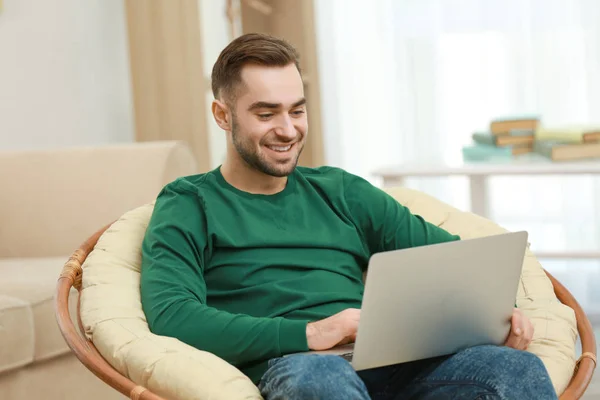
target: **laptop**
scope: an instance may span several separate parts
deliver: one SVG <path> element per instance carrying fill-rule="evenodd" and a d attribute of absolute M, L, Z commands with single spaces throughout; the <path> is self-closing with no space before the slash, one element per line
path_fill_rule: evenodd
<path fill-rule="evenodd" d="M 308 353 L 340 355 L 347 359 L 356 371 L 452 354 L 469 347 L 486 344 L 502 345 L 507 338 L 527 245 L 528 232 L 521 231 L 485 237 L 417 247 L 374 254 L 369 262 L 358 330 L 355 343 L 323 351 L 312 351 Z"/>

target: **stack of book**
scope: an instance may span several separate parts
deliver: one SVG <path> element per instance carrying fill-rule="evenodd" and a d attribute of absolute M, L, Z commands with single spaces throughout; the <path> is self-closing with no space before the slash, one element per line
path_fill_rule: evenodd
<path fill-rule="evenodd" d="M 582 127 L 569 126 L 565 127 L 548 128 L 542 127 L 538 128 L 535 133 L 534 152 L 542 155 L 554 161 L 561 161 L 578 160 L 596 158 L 600 158 L 600 127 Z"/>
<path fill-rule="evenodd" d="M 475 132 L 472 136 L 473 144 L 463 147 L 463 157 L 467 160 L 485 160 L 501 158 L 503 159 L 510 158 L 519 155 L 530 153 L 533 151 L 536 130 L 540 124 L 540 119 L 536 116 L 526 116 L 524 117 L 516 117 L 491 120 L 489 127 L 489 131 L 481 132 Z"/>
<path fill-rule="evenodd" d="M 472 136 L 473 144 L 463 147 L 463 158 L 468 161 L 510 159 L 530 153 L 534 156 L 542 156 L 553 161 L 562 161 L 600 158 L 600 127 L 578 127 L 574 126 L 552 127 L 542 126 L 539 117 L 514 117 L 492 120 L 488 132 L 475 132 Z"/>

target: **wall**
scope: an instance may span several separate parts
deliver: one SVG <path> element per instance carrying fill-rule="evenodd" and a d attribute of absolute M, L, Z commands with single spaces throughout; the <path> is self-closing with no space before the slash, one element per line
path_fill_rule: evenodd
<path fill-rule="evenodd" d="M 0 149 L 43 148 L 133 141 L 133 114 L 130 82 L 124 8 L 122 0 L 56 0 L 50 1 L 28 0 L 4 0 L 3 10 L 0 14 Z"/>

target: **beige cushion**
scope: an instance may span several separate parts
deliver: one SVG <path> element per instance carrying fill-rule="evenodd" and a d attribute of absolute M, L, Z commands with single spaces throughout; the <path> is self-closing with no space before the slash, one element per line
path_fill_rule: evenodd
<path fill-rule="evenodd" d="M 186 400 L 191 399 L 231 400 L 240 399 L 261 399 L 259 391 L 247 377 L 234 367 L 210 353 L 198 350 L 175 339 L 155 335 L 150 332 L 141 306 L 139 286 L 141 257 L 141 244 L 154 206 L 150 204 L 128 212 L 107 230 L 83 265 L 83 287 L 81 297 L 81 316 L 85 331 L 103 356 L 121 373 L 135 382 L 168 399 Z"/>
<path fill-rule="evenodd" d="M 150 333 L 141 307 L 139 287 L 141 256 L 141 244 L 153 207 L 151 203 L 126 214 L 104 234 L 84 264 L 81 312 L 85 330 L 101 353 L 117 370 L 134 381 L 167 398 L 180 400 L 197 399 L 261 399 L 258 389 L 239 370 L 210 353 L 200 351 L 171 338 L 160 337 Z M 556 300 L 548 281 L 534 257 L 528 253 L 519 291 L 518 303 L 536 324 L 536 334 L 530 350 L 540 356 L 549 370 L 553 383 L 560 394 L 571 378 L 574 366 L 575 324 L 574 313 Z M 423 194 L 406 189 L 397 189 L 390 191 L 397 199 L 428 220 L 466 238 L 493 234 L 504 231 L 494 224 L 471 214 L 461 212 Z"/>
<path fill-rule="evenodd" d="M 54 306 L 53 302 L 56 280 L 68 256 L 60 258 L 18 259 L 0 259 L 0 373 L 35 362 L 44 360 L 70 352 L 58 328 L 54 315 Z M 71 308 L 75 310 L 77 295 L 71 297 Z"/>

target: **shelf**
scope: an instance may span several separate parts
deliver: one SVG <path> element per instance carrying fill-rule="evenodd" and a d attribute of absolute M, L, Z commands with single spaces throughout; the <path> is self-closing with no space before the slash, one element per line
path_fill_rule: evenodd
<path fill-rule="evenodd" d="M 590 260 L 596 259 L 600 262 L 600 250 L 575 250 L 553 251 L 531 251 L 538 259 L 592 259 Z"/>

